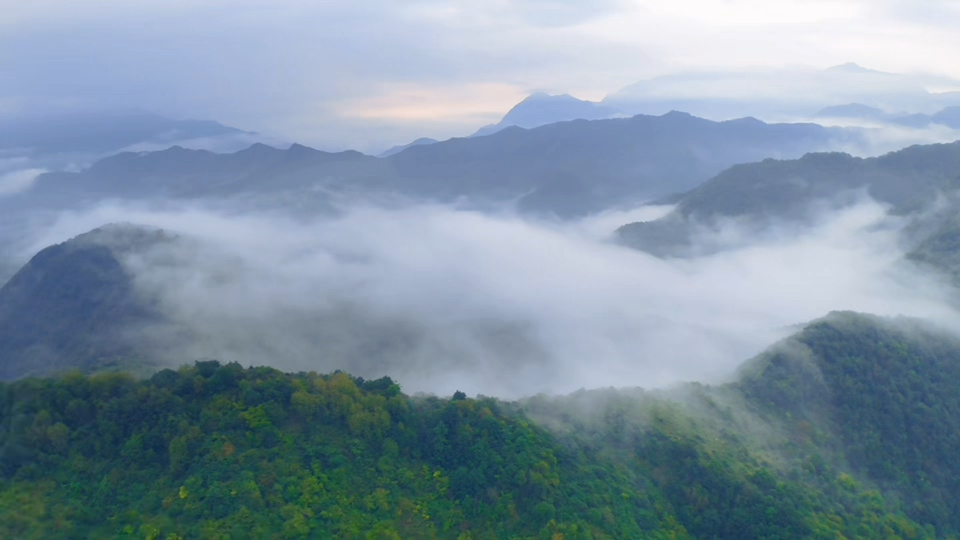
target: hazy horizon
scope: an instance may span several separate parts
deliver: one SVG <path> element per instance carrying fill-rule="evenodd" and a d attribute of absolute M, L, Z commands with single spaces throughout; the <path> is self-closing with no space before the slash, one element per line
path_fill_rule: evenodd
<path fill-rule="evenodd" d="M 657 79 L 657 87 L 679 97 L 690 92 L 682 80 L 719 73 L 736 74 L 738 79 L 809 73 L 852 62 L 871 69 L 903 74 L 931 92 L 959 90 L 960 70 L 950 59 L 960 53 L 960 39 L 952 30 L 960 20 L 960 4 L 949 0 L 924 2 L 919 11 L 913 2 L 848 0 L 834 2 L 685 0 L 681 2 L 510 0 L 478 5 L 449 0 L 413 0 L 386 4 L 370 1 L 309 3 L 302 0 L 174 3 L 146 0 L 138 2 L 5 2 L 0 21 L 0 116 L 122 108 L 142 109 L 176 118 L 201 118 L 325 149 L 355 149 L 372 153 L 422 137 L 443 138 L 468 135 L 483 125 L 497 122 L 507 110 L 535 90 L 598 101 L 640 81 Z"/>

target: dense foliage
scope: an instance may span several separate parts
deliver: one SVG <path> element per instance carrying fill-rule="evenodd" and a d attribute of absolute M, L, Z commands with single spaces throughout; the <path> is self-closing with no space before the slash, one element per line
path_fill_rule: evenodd
<path fill-rule="evenodd" d="M 613 463 L 638 485 L 647 484 L 661 495 L 672 515 L 695 538 L 726 539 L 759 538 L 934 538 L 934 528 L 918 526 L 880 493 L 867 488 L 845 472 L 822 461 L 796 460 L 777 450 L 774 454 L 769 441 L 780 441 L 777 425 L 766 424 L 748 412 L 737 394 L 728 388 L 714 388 L 692 385 L 681 392 L 667 395 L 625 390 L 582 392 L 562 398 L 535 398 L 528 401 L 526 409 L 530 415 L 577 440 L 582 447 L 591 449 L 592 459 Z"/>
<path fill-rule="evenodd" d="M 955 456 L 960 443 L 960 342 L 947 334 L 911 320 L 890 320 L 850 313 L 837 313 L 814 323 L 789 342 L 764 356 L 742 382 L 743 391 L 772 415 L 783 419 L 794 436 L 794 450 L 816 461 L 828 458 L 848 466 L 855 474 L 901 500 L 903 509 L 915 520 L 935 525 L 938 531 L 953 536 L 960 534 L 960 461 Z"/>
<path fill-rule="evenodd" d="M 565 398 L 538 398 L 519 403 L 467 398 L 459 392 L 450 399 L 408 397 L 388 378 L 368 382 L 345 375 L 285 374 L 275 370 L 204 362 L 175 371 L 165 370 L 142 382 L 124 374 L 68 375 L 0 385 L 0 536 L 11 538 L 535 538 L 562 539 L 641 538 L 932 538 L 933 532 L 907 519 L 879 493 L 865 488 L 852 478 L 825 464 L 802 476 L 775 465 L 750 448 L 746 438 L 661 397 L 608 391 L 579 393 Z M 585 410 L 600 411 L 601 423 L 586 415 Z"/>
<path fill-rule="evenodd" d="M 437 399 L 410 400 L 388 379 L 364 381 L 344 375 L 287 375 L 268 368 L 245 369 L 209 362 L 176 371 L 164 371 L 143 382 L 114 374 L 23 381 L 2 387 L 2 427 L 0 463 L 5 480 L 0 491 L 0 536 L 33 538 L 133 536 L 185 538 L 331 538 L 607 538 L 683 536 L 683 529 L 665 521 L 645 493 L 630 493 L 627 483 L 608 467 L 587 463 L 580 454 L 556 445 L 551 436 L 493 400 Z"/>

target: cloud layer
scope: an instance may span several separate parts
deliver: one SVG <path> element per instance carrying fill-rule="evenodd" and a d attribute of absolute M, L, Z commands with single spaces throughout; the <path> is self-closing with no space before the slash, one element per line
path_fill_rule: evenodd
<path fill-rule="evenodd" d="M 238 216 L 215 213 L 196 207 L 173 212 L 107 205 L 89 213 L 65 215 L 35 240 L 39 247 L 108 222 L 127 221 L 180 231 L 188 240 L 128 259 L 142 292 L 158 300 L 178 331 L 190 337 L 189 345 L 175 352 L 171 362 L 210 357 L 295 370 L 347 370 L 366 377 L 389 375 L 401 381 L 406 391 L 449 393 L 456 390 L 508 397 L 607 386 L 661 386 L 688 380 L 717 381 L 731 375 L 738 364 L 803 323 L 837 309 L 930 317 L 952 324 L 955 317 L 937 280 L 901 263 L 896 245 L 897 223 L 890 222 L 881 206 L 868 202 L 824 217 L 818 226 L 805 232 L 785 231 L 760 243 L 700 259 L 665 261 L 609 243 L 601 234 L 614 217 L 602 216 L 571 224 L 531 221 L 507 215 L 487 215 L 440 206 L 397 208 L 356 207 L 335 218 L 299 221 L 267 214 Z"/>

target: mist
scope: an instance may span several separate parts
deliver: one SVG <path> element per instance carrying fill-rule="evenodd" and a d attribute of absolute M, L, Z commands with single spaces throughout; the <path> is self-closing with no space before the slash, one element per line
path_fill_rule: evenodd
<path fill-rule="evenodd" d="M 954 325 L 956 317 L 937 278 L 903 262 L 896 238 L 901 224 L 890 220 L 881 204 L 868 201 L 821 216 L 814 228 L 767 233 L 761 242 L 696 259 L 664 260 L 612 243 L 609 225 L 622 219 L 657 218 L 670 207 L 645 207 L 628 213 L 607 213 L 573 222 L 541 221 L 508 214 L 487 214 L 434 204 L 398 207 L 356 206 L 344 209 L 335 217 L 297 219 L 269 213 L 235 215 L 194 205 L 173 210 L 113 204 L 59 216 L 51 226 L 32 232 L 33 251 L 113 221 L 161 228 L 179 235 L 181 240 L 131 254 L 124 261 L 140 292 L 158 305 L 170 323 L 149 332 L 177 345 L 164 353 L 172 367 L 204 357 L 291 370 L 327 372 L 339 369 L 364 377 L 392 376 L 409 392 L 451 393 L 456 390 L 508 398 L 610 386 L 662 387 L 685 381 L 719 382 L 731 377 L 738 365 L 806 322 L 836 309 L 924 317 Z"/>
<path fill-rule="evenodd" d="M 0 197 L 22 192 L 30 188 L 36 178 L 41 174 L 47 171 L 43 169 L 32 168 L 28 169 L 22 169 L 0 174 Z"/>
<path fill-rule="evenodd" d="M 960 130 L 944 125 L 932 123 L 924 127 L 913 127 L 855 119 L 840 119 L 800 117 L 791 121 L 815 123 L 828 127 L 837 127 L 857 129 L 859 136 L 848 141 L 836 144 L 834 150 L 844 152 L 859 157 L 874 157 L 900 150 L 913 145 L 922 145 L 953 142 L 960 139 Z"/>

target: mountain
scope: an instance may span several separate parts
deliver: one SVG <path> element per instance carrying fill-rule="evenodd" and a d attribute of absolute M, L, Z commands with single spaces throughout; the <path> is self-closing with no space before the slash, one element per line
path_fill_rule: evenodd
<path fill-rule="evenodd" d="M 377 163 L 375 158 L 355 152 L 327 153 L 295 144 L 285 151 L 259 143 L 230 154 L 220 154 L 205 150 L 194 150 L 176 146 L 157 152 L 125 152 L 99 161 L 80 173 L 58 172 L 42 175 L 36 179 L 31 189 L 17 196 L 0 199 L 0 207 L 7 205 L 13 208 L 36 207 L 55 209 L 80 206 L 107 199 L 124 199 L 128 200 L 222 198 L 234 195 L 247 196 L 255 204 L 290 204 L 293 210 L 297 204 L 305 204 L 311 208 L 322 207 L 327 198 L 325 193 L 310 192 L 317 178 L 332 179 L 330 183 L 335 186 L 337 178 L 354 174 L 361 176 L 377 169 L 364 168 L 364 164 Z M 296 196 L 283 198 L 291 189 L 297 191 Z M 281 197 L 280 201 L 271 200 L 271 195 Z"/>
<path fill-rule="evenodd" d="M 790 68 L 733 72 L 708 72 L 672 74 L 637 82 L 607 96 L 601 103 L 629 114 L 659 114 L 674 109 L 683 110 L 704 118 L 723 119 L 751 116 L 769 120 L 788 118 L 808 118 L 817 111 L 843 103 L 854 103 L 881 110 L 931 114 L 946 107 L 960 105 L 960 94 L 955 92 L 935 93 L 927 88 L 958 88 L 960 82 L 939 77 L 896 74 L 867 69 L 856 64 L 849 63 L 822 70 Z"/>
<path fill-rule="evenodd" d="M 207 120 L 176 120 L 149 113 L 134 111 L 110 111 L 101 113 L 82 113 L 56 116 L 17 118 L 0 121 L 0 150 L 13 151 L 26 151 L 32 154 L 62 154 L 66 153 L 101 154 L 119 151 L 138 144 L 170 144 L 180 141 L 247 133 L 240 130 Z"/>
<path fill-rule="evenodd" d="M 752 119 L 714 122 L 675 112 L 663 115 L 603 120 L 562 122 L 529 129 L 510 127 L 490 136 L 447 140 L 434 144 L 413 146 L 382 160 L 354 152 L 327 153 L 296 145 L 285 151 L 260 145 L 230 155 L 176 148 L 154 153 L 124 153 L 101 161 L 79 173 L 59 173 L 40 176 L 28 193 L 0 199 L 0 204 L 20 209 L 34 205 L 74 205 L 109 198 L 206 198 L 245 197 L 261 205 L 273 200 L 286 208 L 303 207 L 311 211 L 328 206 L 334 197 L 383 194 L 435 201 L 467 201 L 473 204 L 515 204 L 521 211 L 575 216 L 688 190 L 731 165 L 771 157 L 795 157 L 807 152 L 857 140 L 860 132 L 811 124 L 768 124 Z"/>
<path fill-rule="evenodd" d="M 939 537 L 950 537 L 960 530 L 960 517 L 955 510 L 960 504 L 960 463 L 951 457 L 960 435 L 960 350 L 960 342 L 954 335 L 927 323 L 909 319 L 888 319 L 853 313 L 835 313 L 806 327 L 803 331 L 746 365 L 738 388 L 766 417 L 780 419 L 791 436 L 789 443 L 798 457 L 806 454 L 811 464 L 834 460 L 845 465 L 853 475 L 900 500 L 904 510 L 912 519 L 935 526 Z"/>
<path fill-rule="evenodd" d="M 145 337 L 137 334 L 138 328 L 157 321 L 159 316 L 148 301 L 135 293 L 131 277 L 120 261 L 123 256 L 170 239 L 164 233 L 125 225 L 113 225 L 103 227 L 41 251 L 0 289 L 0 380 L 43 375 L 71 368 L 91 371 L 121 367 L 136 361 Z"/>
<path fill-rule="evenodd" d="M 956 129 L 960 129 L 960 106 L 955 106 L 951 107 L 948 107 L 933 115 L 930 120 L 934 123 L 944 125 Z"/>
<path fill-rule="evenodd" d="M 960 343 L 942 331 L 918 322 L 836 312 L 746 363 L 737 381 L 722 386 L 688 385 L 668 392 L 633 389 L 581 391 L 567 396 L 538 396 L 512 403 L 489 398 L 406 396 L 390 377 L 366 380 L 345 374 L 283 373 L 269 368 L 202 362 L 140 380 L 120 374 L 79 375 L 0 384 L 0 533 L 5 537 L 73 538 L 141 535 L 150 538 L 219 535 L 354 538 L 638 538 L 725 539 L 798 538 L 953 538 L 960 530 L 957 514 L 960 472 L 953 456 L 960 433 Z"/>
<path fill-rule="evenodd" d="M 516 126 L 529 129 L 553 123 L 581 119 L 588 120 L 607 119 L 625 115 L 618 109 L 593 102 L 581 100 L 567 94 L 559 95 L 552 95 L 541 92 L 530 95 L 510 110 L 499 123 L 485 126 L 472 135 L 473 137 L 490 135 L 510 126 Z"/>
<path fill-rule="evenodd" d="M 408 144 L 402 145 L 394 146 L 383 152 L 377 155 L 377 157 L 382 158 L 388 157 L 414 146 L 433 144 L 439 141 L 435 139 L 429 138 L 419 138 Z"/>
<path fill-rule="evenodd" d="M 864 192 L 877 201 L 891 205 L 893 213 L 906 214 L 916 212 L 933 203 L 940 193 L 956 191 L 960 177 L 960 142 L 950 144 L 918 145 L 874 158 L 859 158 L 841 153 L 813 153 L 796 160 L 765 160 L 761 162 L 734 166 L 679 198 L 675 210 L 659 220 L 625 225 L 618 230 L 619 237 L 625 244 L 662 256 L 690 255 L 696 248 L 693 236 L 699 231 L 715 228 L 733 219 L 755 231 L 761 231 L 773 224 L 803 224 L 826 207 L 850 204 Z M 717 246 L 705 246 L 709 251 Z"/>

